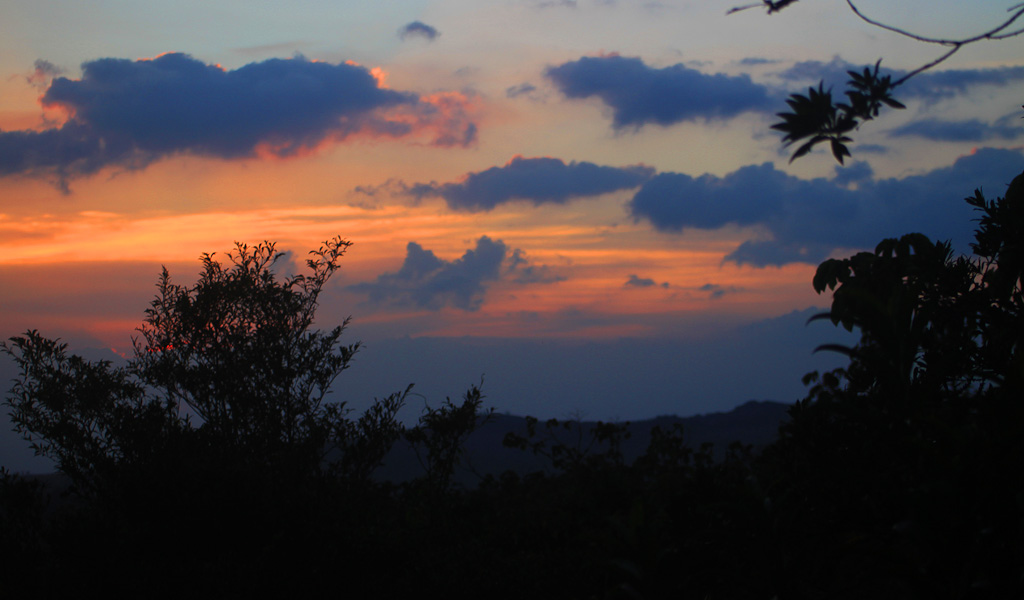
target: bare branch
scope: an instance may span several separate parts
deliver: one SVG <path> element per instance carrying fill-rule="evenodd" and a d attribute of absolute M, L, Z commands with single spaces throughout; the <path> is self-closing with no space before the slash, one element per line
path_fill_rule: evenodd
<path fill-rule="evenodd" d="M 731 14 L 752 8 L 756 8 L 764 5 L 761 3 L 756 3 L 754 4 L 750 4 L 742 6 L 734 7 L 726 12 L 727 15 Z"/>
<path fill-rule="evenodd" d="M 852 0 L 845 0 L 849 7 L 860 19 L 871 25 L 912 39 L 919 42 L 936 44 L 955 47 L 953 51 L 934 61 L 923 68 L 914 72 L 915 74 L 939 64 L 964 45 L 984 40 L 1000 40 L 1024 34 L 1024 28 L 1002 33 L 1022 16 L 1024 16 L 1024 3 L 1014 5 L 1006 10 L 1013 14 L 1005 21 L 993 29 L 967 38 L 957 39 L 933 38 L 913 33 L 908 31 L 873 19 L 864 14 Z M 725 14 L 730 14 L 753 8 L 764 6 L 769 14 L 780 11 L 797 0 L 761 0 L 763 2 L 734 7 Z"/>
<path fill-rule="evenodd" d="M 1024 33 L 1024 28 L 1000 34 L 1024 14 L 1024 4 L 1019 4 L 1007 10 L 1013 12 L 1012 16 L 995 28 L 977 35 L 957 40 L 922 36 L 875 20 L 868 17 L 854 4 L 853 0 L 846 0 L 849 7 L 859 18 L 869 24 L 923 43 L 951 46 L 951 49 L 938 58 L 912 71 L 893 83 L 893 87 L 899 86 L 912 77 L 936 66 L 950 57 L 965 45 L 984 40 L 999 40 L 1019 35 Z"/>
<path fill-rule="evenodd" d="M 767 13 L 769 14 L 780 11 L 790 4 L 791 4 L 799 0 L 763 0 L 759 3 L 751 4 L 732 8 L 726 13 L 727 15 L 749 9 L 763 6 L 767 8 Z"/>
<path fill-rule="evenodd" d="M 958 44 L 940 57 L 913 70 L 891 84 L 894 87 L 898 86 L 904 83 L 912 77 L 934 67 L 949 58 L 963 46 Z"/>
<path fill-rule="evenodd" d="M 928 37 L 912 33 L 907 31 L 875 20 L 868 17 L 856 6 L 852 0 L 846 0 L 849 7 L 858 17 L 869 24 L 910 38 L 920 42 L 951 46 L 960 46 L 987 39 L 1003 39 L 1024 33 L 1024 29 L 1017 30 L 1006 34 L 998 34 L 1011 25 L 1024 14 L 1024 5 L 1017 5 L 1007 10 L 1014 11 L 1012 16 L 994 29 L 974 36 L 958 40 Z"/>

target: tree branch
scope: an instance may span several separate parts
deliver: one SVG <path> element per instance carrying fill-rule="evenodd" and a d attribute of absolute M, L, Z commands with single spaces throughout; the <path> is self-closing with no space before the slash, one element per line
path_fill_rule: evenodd
<path fill-rule="evenodd" d="M 784 120 L 771 128 L 785 133 L 783 141 L 786 146 L 798 141 L 809 138 L 792 156 L 791 161 L 806 154 L 819 143 L 830 142 L 834 157 L 842 165 L 844 156 L 850 156 L 846 143 L 853 141 L 847 134 L 856 129 L 864 122 L 874 119 L 883 105 L 893 108 L 906 108 L 892 96 L 890 92 L 911 78 L 942 63 L 966 45 L 985 40 L 1002 40 L 1024 34 L 1024 27 L 1013 30 L 1008 30 L 1024 13 L 1024 2 L 1006 9 L 1012 14 L 1004 22 L 985 32 L 960 39 L 937 38 L 920 35 L 873 19 L 864 14 L 852 0 L 844 0 L 858 18 L 871 25 L 923 43 L 935 44 L 949 47 L 942 55 L 893 81 L 890 75 L 879 75 L 880 60 L 875 66 L 874 72 L 865 68 L 863 74 L 848 70 L 851 77 L 845 96 L 849 99 L 849 103 L 837 103 L 832 100 L 831 91 L 826 91 L 821 83 L 817 90 L 810 88 L 807 95 L 793 94 L 787 101 L 793 112 L 777 114 Z M 753 4 L 732 8 L 727 14 L 765 5 L 770 15 L 799 0 L 762 0 L 761 4 Z"/>
<path fill-rule="evenodd" d="M 860 19 L 873 26 L 907 37 L 916 41 L 953 47 L 938 58 L 912 71 L 893 83 L 893 87 L 899 86 L 912 77 L 936 66 L 950 57 L 965 45 L 984 40 L 1000 40 L 1019 35 L 1024 33 L 1024 28 L 1005 33 L 999 33 L 1009 27 L 1024 14 L 1024 4 L 1019 4 L 1009 8 L 1008 11 L 1013 11 L 1012 16 L 995 28 L 977 35 L 957 40 L 922 36 L 875 20 L 867 16 L 854 4 L 853 0 L 846 0 L 847 5 Z"/>
<path fill-rule="evenodd" d="M 1024 28 L 1005 34 L 995 35 L 1011 25 L 1024 14 L 1024 4 L 1019 4 L 1007 10 L 1015 13 L 1000 25 L 991 30 L 971 37 L 958 40 L 925 37 L 875 20 L 868 17 L 856 6 L 852 0 L 845 0 L 849 7 L 859 18 L 869 24 L 921 42 L 945 45 L 959 46 L 987 39 L 1003 39 L 1024 33 Z"/>

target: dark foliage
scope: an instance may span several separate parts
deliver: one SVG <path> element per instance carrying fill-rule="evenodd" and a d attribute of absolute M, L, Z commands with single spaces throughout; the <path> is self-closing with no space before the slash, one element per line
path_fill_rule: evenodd
<path fill-rule="evenodd" d="M 767 452 L 765 472 L 774 513 L 790 530 L 783 549 L 798 568 L 790 578 L 806 588 L 799 593 L 827 597 L 1015 597 L 1024 593 L 1024 487 L 1014 475 L 1024 467 L 1024 448 L 1019 433 L 1024 422 L 1021 358 L 1024 348 L 1022 312 L 1019 229 L 1024 223 L 1019 175 L 1005 197 L 987 202 L 979 190 L 967 201 L 981 212 L 973 257 L 953 257 L 948 246 L 915 234 L 881 242 L 875 252 L 822 263 L 814 280 L 818 292 L 834 288 L 832 310 L 825 315 L 836 324 L 860 329 L 862 341 L 852 348 L 823 347 L 840 350 L 852 358 L 847 368 L 807 378 L 813 385 L 808 399 L 796 405 L 779 441 Z"/>
<path fill-rule="evenodd" d="M 849 134 L 863 123 L 877 117 L 883 105 L 900 109 L 906 107 L 892 96 L 891 91 L 895 87 L 889 75 L 880 76 L 879 71 L 881 60 L 878 60 L 873 70 L 865 68 L 863 72 L 847 71 L 851 78 L 845 93 L 848 103 L 833 102 L 831 91 L 825 91 L 821 82 L 817 89 L 809 88 L 808 95 L 794 94 L 786 101 L 792 112 L 779 114 L 783 122 L 772 125 L 772 129 L 784 132 L 783 142 L 787 146 L 808 138 L 791 156 L 790 162 L 808 153 L 819 143 L 828 142 L 833 156 L 841 165 L 850 153 L 847 144 L 853 141 Z"/>

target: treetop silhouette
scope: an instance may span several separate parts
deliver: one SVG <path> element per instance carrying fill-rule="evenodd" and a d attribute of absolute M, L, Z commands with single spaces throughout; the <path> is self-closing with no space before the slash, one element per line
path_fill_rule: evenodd
<path fill-rule="evenodd" d="M 192 286 L 175 285 L 165 267 L 157 283 L 158 291 L 133 342 L 135 353 L 126 366 L 114 368 L 109 361 L 90 362 L 67 353 L 66 344 L 47 339 L 34 330 L 0 344 L 0 348 L 14 359 L 22 373 L 4 402 L 11 407 L 14 425 L 38 453 L 48 456 L 84 490 L 96 489 L 109 474 L 128 465 L 143 463 L 183 443 L 197 452 L 227 452 L 247 468 L 313 473 L 324 471 L 364 480 L 380 462 L 403 430 L 396 416 L 409 389 L 377 401 L 359 420 L 350 420 L 344 402 L 326 402 L 332 383 L 349 365 L 360 344 L 343 345 L 340 340 L 349 320 L 327 331 L 313 328 L 319 297 L 351 242 L 335 237 L 309 253 L 308 273 L 279 278 L 273 268 L 285 254 L 277 252 L 274 243 L 238 244 L 224 265 L 211 254 L 202 254 L 200 279 Z"/>

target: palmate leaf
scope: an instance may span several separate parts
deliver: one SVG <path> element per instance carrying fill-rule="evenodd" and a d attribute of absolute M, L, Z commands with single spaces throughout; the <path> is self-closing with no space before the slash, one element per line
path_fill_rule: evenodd
<path fill-rule="evenodd" d="M 833 155 L 840 164 L 844 164 L 844 156 L 850 156 L 851 154 L 847 146 L 843 142 L 852 140 L 851 138 L 843 136 L 843 137 L 831 139 L 831 147 Z"/>
<path fill-rule="evenodd" d="M 810 87 L 807 94 L 793 94 L 785 101 L 792 111 L 778 114 L 782 121 L 770 127 L 784 133 L 783 144 L 788 146 L 806 139 L 791 156 L 790 162 L 809 153 L 818 143 L 829 142 L 833 157 L 842 165 L 846 156 L 852 156 L 847 143 L 854 141 L 847 134 L 857 128 L 864 122 L 877 117 L 883 105 L 898 109 L 906 107 L 892 96 L 891 92 L 894 87 L 890 75 L 880 75 L 880 60 L 871 68 L 865 67 L 863 72 L 849 71 L 848 89 L 844 93 L 848 102 L 834 102 L 830 90 L 825 90 L 821 81 L 816 88 Z"/>
<path fill-rule="evenodd" d="M 899 109 L 905 109 L 906 107 L 905 105 L 891 97 L 881 98 L 881 101 L 892 108 Z"/>
<path fill-rule="evenodd" d="M 838 344 L 831 343 L 827 344 L 823 344 L 816 347 L 813 351 L 815 353 L 823 351 L 830 351 L 839 353 L 847 356 L 852 357 L 854 353 L 854 349 L 848 346 Z"/>
<path fill-rule="evenodd" d="M 790 159 L 790 163 L 796 159 L 810 152 L 815 145 L 828 139 L 826 136 L 822 136 L 818 135 L 799 147 L 794 153 Z"/>

